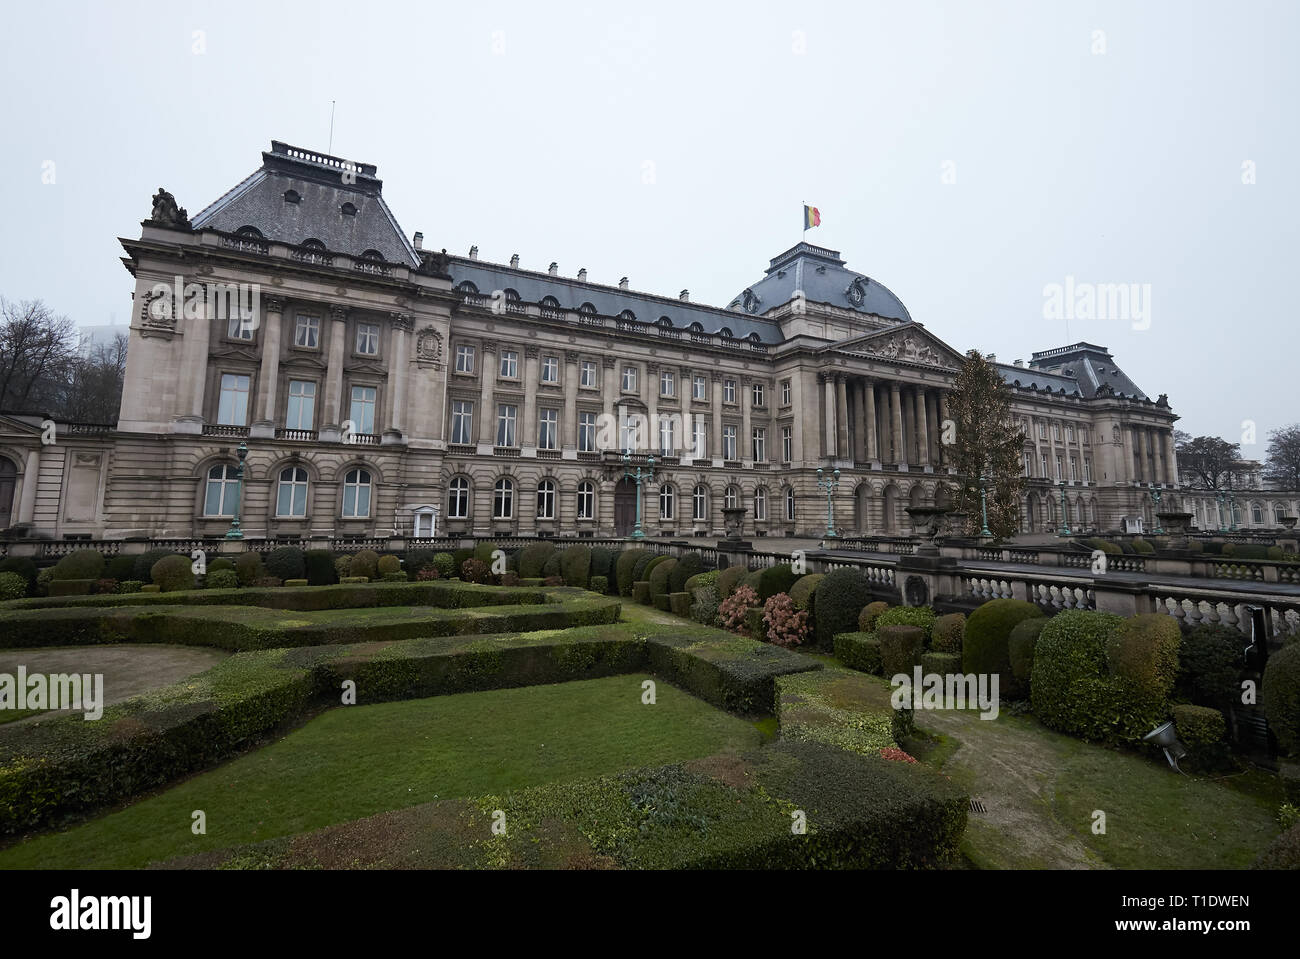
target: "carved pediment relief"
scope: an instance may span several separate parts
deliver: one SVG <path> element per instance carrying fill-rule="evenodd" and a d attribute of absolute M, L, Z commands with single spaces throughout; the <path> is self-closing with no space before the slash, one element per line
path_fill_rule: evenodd
<path fill-rule="evenodd" d="M 903 329 L 871 335 L 850 348 L 854 351 L 900 361 L 951 369 L 957 369 L 961 359 L 946 345 L 915 327 Z"/>
<path fill-rule="evenodd" d="M 416 356 L 418 364 L 422 366 L 432 365 L 436 369 L 441 369 L 444 358 L 443 353 L 443 338 L 440 332 L 430 325 L 420 330 L 416 342 Z"/>

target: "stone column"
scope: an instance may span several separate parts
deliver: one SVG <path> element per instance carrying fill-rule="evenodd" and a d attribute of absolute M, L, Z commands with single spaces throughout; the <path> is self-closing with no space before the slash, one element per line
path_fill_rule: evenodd
<path fill-rule="evenodd" d="M 747 377 L 740 379 L 738 386 L 741 391 L 740 402 L 742 413 L 742 422 L 740 442 L 739 459 L 746 463 L 753 463 L 752 416 L 752 380 Z"/>
<path fill-rule="evenodd" d="M 918 438 L 917 443 L 921 465 L 927 465 L 931 464 L 928 416 L 928 399 L 926 390 L 918 386 L 916 394 L 916 417 Z"/>
<path fill-rule="evenodd" d="M 896 381 L 891 381 L 889 386 L 890 394 L 891 429 L 892 459 L 893 463 L 902 464 L 906 462 L 906 455 L 903 444 L 903 422 L 900 391 L 900 384 Z"/>
<path fill-rule="evenodd" d="M 850 459 L 853 454 L 849 444 L 847 378 L 844 374 L 837 374 L 836 379 L 836 455 L 842 459 Z"/>
<path fill-rule="evenodd" d="M 645 441 L 646 448 L 658 458 L 660 454 L 660 438 L 658 418 L 658 400 L 660 388 L 659 380 L 660 366 L 655 363 L 646 363 L 645 368 L 645 394 L 648 418 L 645 429 L 647 435 Z"/>
<path fill-rule="evenodd" d="M 481 452 L 490 453 L 495 443 L 496 413 L 494 401 L 494 386 L 497 374 L 496 361 L 496 344 L 483 343 L 481 349 L 481 364 L 480 377 L 481 381 L 479 429 L 479 446 L 487 448 Z M 490 499 L 489 501 L 489 518 L 490 516 Z"/>
<path fill-rule="evenodd" d="M 33 523 L 40 468 L 40 446 L 27 451 L 17 518 L 17 523 Z"/>
<path fill-rule="evenodd" d="M 676 440 L 684 458 L 693 458 L 694 444 L 694 421 L 692 409 L 694 387 L 692 370 L 688 368 L 681 368 L 677 371 L 678 385 L 678 393 L 680 401 L 681 415 L 680 432 Z"/>
<path fill-rule="evenodd" d="M 1139 480 L 1136 470 L 1132 429 L 1128 424 L 1121 424 L 1122 457 L 1124 462 L 1122 472 L 1117 471 L 1116 480 L 1135 482 Z"/>
<path fill-rule="evenodd" d="M 325 380 L 325 400 L 324 404 L 325 420 L 324 426 L 341 427 L 343 418 L 342 411 L 342 400 L 344 353 L 348 311 L 342 307 L 334 306 L 329 311 L 331 320 L 329 334 L 328 361 Z"/>
<path fill-rule="evenodd" d="M 712 423 L 710 440 L 711 456 L 715 466 L 721 466 L 723 459 L 722 416 L 723 384 L 723 378 L 721 374 L 714 371 L 711 375 L 712 399 Z"/>
<path fill-rule="evenodd" d="M 519 448 L 537 448 L 537 438 L 538 408 L 537 402 L 538 384 L 538 363 L 539 347 L 529 344 L 525 349 L 524 393 L 523 406 L 518 426 L 523 435 L 517 436 Z M 535 501 L 533 505 L 535 511 Z"/>
<path fill-rule="evenodd" d="M 208 361 L 211 330 L 214 321 L 204 308 L 202 318 L 185 326 L 186 338 L 183 348 L 184 360 L 184 369 L 182 380 L 188 379 L 190 388 L 189 414 L 202 420 L 205 412 L 205 395 L 208 376 Z M 182 308 L 182 304 L 174 304 L 172 309 L 178 313 Z M 178 390 L 179 396 L 184 394 Z"/>
<path fill-rule="evenodd" d="M 877 415 L 875 399 L 875 386 L 871 380 L 864 379 L 863 383 L 864 405 L 865 403 L 863 420 L 865 435 L 865 455 L 867 460 L 871 462 L 878 461 L 879 457 L 877 442 Z"/>
<path fill-rule="evenodd" d="M 408 349 L 408 335 L 412 329 L 413 322 L 411 313 L 395 312 L 390 314 L 392 327 L 390 357 L 388 362 L 389 382 L 389 411 L 387 429 L 399 433 L 404 432 L 406 400 L 406 388 L 409 362 Z"/>
<path fill-rule="evenodd" d="M 619 384 L 616 357 L 606 355 L 603 360 L 602 407 L 605 415 L 612 418 L 616 416 L 615 408 L 619 390 Z M 614 444 L 618 442 L 617 424 L 616 419 L 610 420 L 615 423 Z"/>
<path fill-rule="evenodd" d="M 942 434 L 946 428 L 945 424 L 950 418 L 948 403 L 948 393 L 946 390 L 939 393 L 937 404 L 939 420 L 940 441 L 939 439 L 940 459 L 945 469 L 950 468 L 952 464 L 951 450 L 944 446 L 942 440 Z"/>
<path fill-rule="evenodd" d="M 791 429 L 792 443 L 791 458 L 792 462 L 803 462 L 805 458 L 805 452 L 803 446 L 802 373 L 797 370 L 792 373 L 791 379 L 792 401 L 792 414 Z M 783 500 L 780 505 L 782 519 L 785 515 L 784 511 L 785 505 Z"/>
<path fill-rule="evenodd" d="M 927 413 L 929 418 L 930 428 L 929 432 L 931 453 L 931 462 L 936 468 L 941 467 L 943 459 L 942 455 L 941 430 L 939 410 L 938 390 L 927 392 Z"/>
<path fill-rule="evenodd" d="M 561 447 L 565 450 L 575 450 L 577 445 L 577 406 L 579 354 L 575 351 L 565 351 L 564 356 L 563 386 L 564 394 L 564 408 L 561 414 Z"/>
<path fill-rule="evenodd" d="M 260 419 L 274 426 L 276 415 L 276 404 L 278 392 L 278 370 L 281 348 L 281 326 L 284 298 L 276 296 L 268 296 L 263 300 L 265 307 L 261 353 L 261 364 L 258 388 Z"/>
<path fill-rule="evenodd" d="M 862 462 L 867 460 L 866 446 L 867 436 L 865 390 L 865 382 L 859 378 L 855 378 L 852 383 L 853 417 L 853 445 L 855 461 Z"/>
<path fill-rule="evenodd" d="M 903 434 L 904 461 L 913 466 L 920 461 L 916 446 L 915 395 L 912 387 L 905 386 L 900 391 Z"/>
<path fill-rule="evenodd" d="M 835 414 L 836 410 L 834 377 L 832 373 L 822 372 L 820 376 L 823 386 L 823 455 L 828 458 L 836 456 L 836 444 L 837 434 L 835 422 Z"/>
<path fill-rule="evenodd" d="M 1167 481 L 1174 486 L 1178 485 L 1177 455 L 1172 428 L 1162 432 L 1167 468 Z"/>

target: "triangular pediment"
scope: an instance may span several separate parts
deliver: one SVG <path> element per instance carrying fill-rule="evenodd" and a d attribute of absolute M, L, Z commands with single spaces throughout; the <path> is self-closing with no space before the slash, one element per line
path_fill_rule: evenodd
<path fill-rule="evenodd" d="M 858 356 L 867 356 L 948 369 L 958 369 L 966 359 L 962 354 L 928 331 L 920 324 L 913 322 L 870 333 L 837 343 L 831 348 L 838 352 Z"/>

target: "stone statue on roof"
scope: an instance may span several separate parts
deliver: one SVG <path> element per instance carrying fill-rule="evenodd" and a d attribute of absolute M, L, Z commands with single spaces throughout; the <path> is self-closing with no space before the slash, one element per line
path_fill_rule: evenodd
<path fill-rule="evenodd" d="M 416 272 L 420 275 L 450 278 L 450 267 L 451 259 L 444 247 L 440 252 L 428 252 L 423 258 Z"/>
<path fill-rule="evenodd" d="M 172 194 L 160 187 L 152 199 L 152 212 L 150 218 L 146 221 L 149 225 L 180 229 L 192 229 L 186 210 L 178 207 Z"/>

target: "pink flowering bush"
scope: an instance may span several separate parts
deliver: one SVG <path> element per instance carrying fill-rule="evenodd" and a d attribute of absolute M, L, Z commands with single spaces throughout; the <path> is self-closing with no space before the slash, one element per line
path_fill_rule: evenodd
<path fill-rule="evenodd" d="M 783 592 L 771 596 L 765 604 L 763 619 L 767 641 L 779 646 L 790 647 L 802 644 L 806 639 L 809 631 L 808 614 L 806 610 L 796 610 L 790 596 Z"/>
<path fill-rule="evenodd" d="M 901 749 L 890 747 L 881 747 L 881 753 L 882 757 L 888 760 L 899 761 L 916 764 L 917 760 Z"/>
<path fill-rule="evenodd" d="M 733 632 L 741 632 L 745 625 L 746 615 L 749 611 L 759 605 L 758 596 L 754 589 L 746 585 L 741 585 L 719 606 L 719 617 L 722 627 Z"/>

